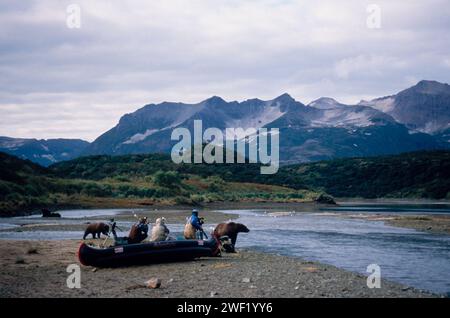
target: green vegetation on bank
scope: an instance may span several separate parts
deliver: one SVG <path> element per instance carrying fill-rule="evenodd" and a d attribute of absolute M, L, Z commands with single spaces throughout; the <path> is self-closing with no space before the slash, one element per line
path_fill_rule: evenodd
<path fill-rule="evenodd" d="M 18 211 L 47 206 L 63 205 L 72 206 L 120 206 L 162 204 L 199 204 L 222 201 L 251 201 L 296 202 L 311 201 L 317 198 L 320 194 L 327 193 L 336 197 L 389 198 L 415 198 L 450 199 L 450 151 L 444 151 L 407 153 L 398 155 L 367 158 L 350 158 L 281 167 L 276 175 L 261 175 L 259 164 L 174 164 L 168 155 L 158 154 L 116 156 L 92 156 L 59 163 L 46 168 L 0 152 L 0 214 L 11 215 Z"/>
<path fill-rule="evenodd" d="M 260 175 L 260 164 L 185 164 L 177 165 L 172 163 L 168 155 L 133 155 L 112 157 L 102 156 L 80 158 L 72 161 L 58 163 L 50 168 L 58 175 L 63 177 L 99 180 L 108 176 L 114 178 L 126 177 L 130 178 L 141 175 L 152 175 L 158 171 L 175 171 L 181 175 L 195 175 L 205 179 L 214 175 L 227 182 L 247 182 L 281 186 L 293 189 L 305 189 L 317 192 L 324 192 L 336 197 L 382 198 L 413 198 L 450 199 L 450 151 L 423 151 L 389 156 L 358 158 L 348 158 L 286 166 L 281 167 L 276 175 Z"/>
<path fill-rule="evenodd" d="M 13 215 L 18 212 L 48 206 L 116 207 L 144 206 L 155 204 L 174 204 L 197 205 L 211 202 L 230 201 L 250 201 L 293 202 L 314 201 L 320 194 L 304 189 L 292 189 L 281 186 L 243 182 L 226 181 L 219 176 L 212 174 L 196 174 L 198 167 L 192 170 L 184 165 L 179 166 L 173 163 L 167 155 L 135 155 L 115 157 L 103 156 L 86 157 L 54 165 L 47 169 L 30 162 L 0 152 L 0 215 Z"/>
<path fill-rule="evenodd" d="M 284 167 L 276 177 L 276 181 L 270 179 L 271 183 L 294 188 L 308 188 L 323 191 L 335 197 L 386 198 L 415 198 L 438 199 L 450 199 L 450 151 L 426 151 L 422 152 L 405 153 L 398 155 L 376 157 L 341 159 L 306 164 L 302 164 Z"/>

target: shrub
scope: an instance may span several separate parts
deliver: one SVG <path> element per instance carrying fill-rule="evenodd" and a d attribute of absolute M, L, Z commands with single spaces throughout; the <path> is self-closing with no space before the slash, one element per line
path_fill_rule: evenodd
<path fill-rule="evenodd" d="M 82 193 L 83 194 L 90 196 L 97 197 L 106 197 L 111 195 L 112 194 L 112 190 L 111 186 L 107 185 L 101 185 L 94 183 L 86 183 L 83 188 Z"/>
<path fill-rule="evenodd" d="M 183 196 L 176 196 L 174 199 L 175 203 L 181 205 L 190 204 L 193 202 L 190 199 L 190 198 Z"/>
<path fill-rule="evenodd" d="M 208 180 L 210 182 L 208 186 L 208 190 L 211 192 L 218 192 L 222 191 L 225 185 L 225 183 L 223 179 L 217 176 L 211 176 L 213 177 L 209 177 Z"/>
<path fill-rule="evenodd" d="M 154 174 L 154 175 L 153 179 L 155 184 L 162 187 L 168 187 L 166 188 L 173 187 L 177 187 L 179 186 L 181 182 L 181 178 L 180 174 L 176 171 L 169 171 L 165 172 L 163 171 L 159 171 Z"/>
<path fill-rule="evenodd" d="M 192 194 L 190 197 L 191 201 L 195 204 L 196 203 L 200 203 L 204 202 L 204 197 L 202 195 L 198 194 Z"/>
<path fill-rule="evenodd" d="M 131 180 L 128 177 L 121 175 L 117 176 L 115 176 L 114 179 L 121 182 L 128 182 Z"/>

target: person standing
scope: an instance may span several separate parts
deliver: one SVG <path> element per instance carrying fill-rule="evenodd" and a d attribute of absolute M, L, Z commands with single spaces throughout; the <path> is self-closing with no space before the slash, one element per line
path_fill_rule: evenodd
<path fill-rule="evenodd" d="M 202 218 L 199 218 L 198 211 L 199 210 L 193 209 L 192 214 L 185 225 L 184 234 L 185 239 L 203 239 L 204 235 L 207 238 L 206 234 L 202 228 L 203 220 Z"/>
<path fill-rule="evenodd" d="M 120 230 L 121 231 L 123 230 L 119 228 L 116 223 L 114 218 L 111 218 L 109 223 L 110 229 L 110 233 L 112 233 L 114 240 L 117 241 L 117 236 L 116 229 Z"/>

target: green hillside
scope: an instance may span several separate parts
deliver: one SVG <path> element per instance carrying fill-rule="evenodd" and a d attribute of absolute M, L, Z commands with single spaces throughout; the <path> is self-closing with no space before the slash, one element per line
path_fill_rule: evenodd
<path fill-rule="evenodd" d="M 199 205 L 210 202 L 231 201 L 245 201 L 296 202 L 313 201 L 320 194 L 304 189 L 295 189 L 274 185 L 252 183 L 247 180 L 238 183 L 232 179 L 225 180 L 211 171 L 220 172 L 225 176 L 229 176 L 236 167 L 217 167 L 202 165 L 175 165 L 168 156 L 155 154 L 151 155 L 103 156 L 86 157 L 57 164 L 49 168 L 44 168 L 12 156 L 1 153 L 0 158 L 0 215 L 10 215 L 43 207 L 127 207 L 146 206 L 155 204 L 162 205 L 180 204 L 185 205 Z"/>
<path fill-rule="evenodd" d="M 342 159 L 281 167 L 276 175 L 260 175 L 260 165 L 254 164 L 174 164 L 168 155 L 158 154 L 114 156 L 92 156 L 59 163 L 47 168 L 4 154 L 0 153 L 0 214 L 11 215 L 17 212 L 45 206 L 118 207 L 143 206 L 157 204 L 186 204 L 191 205 L 222 201 L 248 201 L 295 202 L 312 201 L 322 192 L 337 197 L 384 198 L 415 198 L 450 199 L 450 151 L 445 151 L 409 153 L 391 156 Z"/>
<path fill-rule="evenodd" d="M 424 198 L 441 199 L 450 198 L 450 151 L 425 151 L 377 157 L 335 159 L 335 160 L 293 165 L 281 167 L 278 173 L 274 175 L 260 175 L 260 165 L 256 164 L 185 164 L 177 165 L 172 163 L 168 155 L 150 155 L 104 156 L 87 157 L 57 164 L 51 167 L 52 171 L 61 177 L 79 178 L 97 180 L 108 177 L 134 177 L 142 175 L 150 175 L 159 170 L 168 171 L 176 171 L 182 175 L 186 174 L 194 175 L 204 178 L 216 176 L 227 182 L 248 182 L 275 185 L 296 189 L 307 189 L 317 192 L 325 192 L 336 197 L 350 197 L 373 198 L 389 197 L 402 198 Z"/>
<path fill-rule="evenodd" d="M 383 197 L 404 198 L 450 199 L 450 151 L 434 151 L 432 152 L 418 152 L 382 157 L 341 159 L 283 167 L 275 178 L 260 181 L 296 188 L 309 188 L 324 191 L 336 197 L 346 197 L 379 198 Z"/>

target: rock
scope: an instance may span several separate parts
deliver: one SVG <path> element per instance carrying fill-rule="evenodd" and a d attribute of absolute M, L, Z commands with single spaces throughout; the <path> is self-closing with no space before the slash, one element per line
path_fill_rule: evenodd
<path fill-rule="evenodd" d="M 147 281 L 146 282 L 145 284 L 147 288 L 154 289 L 160 288 L 161 284 L 161 279 L 157 278 L 152 278 Z"/>
<path fill-rule="evenodd" d="M 42 213 L 42 217 L 55 217 L 59 218 L 62 216 L 58 213 L 55 213 L 50 211 L 49 209 L 45 208 L 44 207 L 41 211 Z"/>
<path fill-rule="evenodd" d="M 329 195 L 325 194 L 320 194 L 315 200 L 315 202 L 321 204 L 325 204 L 336 205 L 336 203 L 333 197 Z"/>
<path fill-rule="evenodd" d="M 172 278 L 170 279 L 166 282 L 171 283 L 175 280 Z"/>
<path fill-rule="evenodd" d="M 38 251 L 36 247 L 29 247 L 27 251 L 27 254 L 38 254 Z"/>
<path fill-rule="evenodd" d="M 214 291 L 211 291 L 210 293 L 210 297 L 214 297 L 214 296 L 218 295 L 218 292 Z"/>
<path fill-rule="evenodd" d="M 304 267 L 305 271 L 312 273 L 316 273 L 318 270 L 318 268 L 313 266 L 310 266 L 305 268 Z"/>
<path fill-rule="evenodd" d="M 92 271 L 92 272 L 96 272 L 98 269 L 97 268 L 93 268 Z"/>
<path fill-rule="evenodd" d="M 403 286 L 402 291 L 407 291 L 411 289 L 411 287 L 404 287 Z"/>
<path fill-rule="evenodd" d="M 20 256 L 19 255 L 16 259 L 15 263 L 18 264 L 24 264 L 26 263 L 24 258 Z"/>
<path fill-rule="evenodd" d="M 146 286 L 142 284 L 134 284 L 136 285 L 132 285 L 125 288 L 125 289 L 127 292 L 133 290 L 143 288 L 147 287 Z"/>
<path fill-rule="evenodd" d="M 243 278 L 242 281 L 244 283 L 250 283 L 251 282 L 250 278 Z"/>

